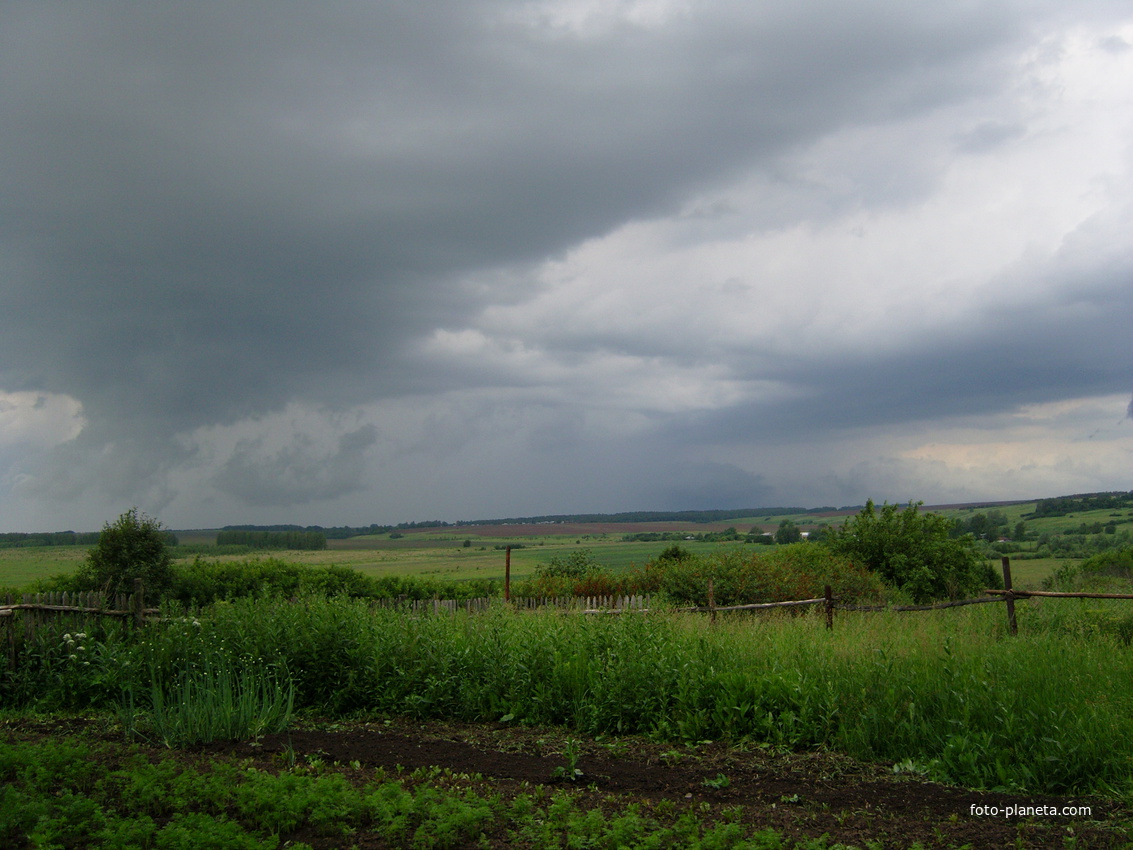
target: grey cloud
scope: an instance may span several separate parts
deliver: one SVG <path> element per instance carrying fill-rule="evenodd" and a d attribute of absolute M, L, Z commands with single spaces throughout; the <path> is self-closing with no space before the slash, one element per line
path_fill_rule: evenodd
<path fill-rule="evenodd" d="M 882 124 L 997 89 L 1010 70 L 1011 49 L 1028 37 L 1028 22 L 1010 5 L 710 3 L 651 31 L 621 25 L 587 37 L 524 28 L 512 2 L 279 5 L 265 2 L 157 5 L 15 2 L 0 8 L 0 375 L 0 388 L 65 392 L 82 401 L 90 429 L 36 473 L 43 492 L 76 493 L 100 478 L 116 492 L 157 491 L 171 465 L 189 461 L 175 446 L 175 435 L 280 409 L 293 400 L 341 407 L 451 386 L 454 380 L 415 359 L 412 345 L 437 327 L 457 327 L 494 298 L 515 299 L 527 282 L 481 291 L 462 283 L 485 269 L 521 269 L 628 221 L 674 212 L 694 194 L 758 166 L 773 170 L 778 157 L 847 126 Z M 329 451 L 299 440 L 282 450 L 246 441 L 214 480 L 217 487 L 254 505 L 297 505 L 356 490 L 369 435 L 361 430 Z M 962 144 L 995 144 L 1008 130 L 985 124 Z M 804 407 L 777 413 L 785 427 L 812 412 Z M 910 160 L 908 184 L 931 183 Z M 101 468 L 95 457 L 125 457 L 131 444 L 145 448 Z M 884 187 L 868 167 L 858 182 Z M 817 381 L 785 365 L 784 377 Z"/>
<path fill-rule="evenodd" d="M 340 436 L 332 450 L 324 449 L 309 435 L 297 434 L 285 445 L 275 450 L 266 448 L 261 437 L 240 441 L 213 481 L 219 490 L 238 497 L 250 505 L 287 507 L 345 496 L 358 491 L 362 487 L 366 451 L 378 440 L 374 426 L 365 426 Z"/>
<path fill-rule="evenodd" d="M 1022 125 L 995 121 L 987 121 L 982 123 L 957 138 L 956 143 L 957 150 L 964 153 L 982 153 L 997 147 L 1006 142 L 1014 140 L 1023 135 L 1025 129 Z"/>
<path fill-rule="evenodd" d="M 509 6 L 454 4 L 441 12 L 408 5 L 385 11 L 326 6 L 317 12 L 244 4 L 228 7 L 13 7 L 6 15 L 4 191 L 13 225 L 3 236 L 4 253 L 25 270 L 13 278 L 3 304 L 27 331 L 3 351 L 10 376 L 79 394 L 102 416 L 124 409 L 181 424 L 276 404 L 296 393 L 319 395 L 334 378 L 389 382 L 382 373 L 407 337 L 461 310 L 460 294 L 443 283 L 455 271 L 543 256 L 630 217 L 671 206 L 689 188 L 835 125 L 863 107 L 882 116 L 960 94 L 978 78 L 974 71 L 957 86 L 944 71 L 1002 37 L 1005 21 L 995 13 L 927 20 L 882 8 L 804 17 L 728 11 L 654 37 L 549 42 L 490 21 Z M 57 350 L 37 350 L 38 315 L 47 313 L 66 340 Z M 146 400 L 136 400 L 113 380 L 127 371 Z"/>

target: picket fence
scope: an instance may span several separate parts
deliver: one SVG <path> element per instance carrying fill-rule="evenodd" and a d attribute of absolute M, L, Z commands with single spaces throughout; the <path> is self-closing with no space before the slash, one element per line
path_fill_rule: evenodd
<path fill-rule="evenodd" d="M 506 604 L 517 610 L 552 609 L 564 611 L 587 613 L 633 611 L 647 611 L 652 597 L 641 595 L 602 596 L 517 598 L 513 596 Z M 506 603 L 498 597 L 482 597 L 463 600 L 419 599 L 413 600 L 402 597 L 394 599 L 376 599 L 372 601 L 373 607 L 403 609 L 416 614 L 430 613 L 481 612 Z"/>
<path fill-rule="evenodd" d="M 131 594 L 118 593 L 112 596 L 98 592 L 51 592 L 28 594 L 21 594 L 17 597 L 9 594 L 0 600 L 0 617 L 10 617 L 17 611 L 24 611 L 23 622 L 31 624 L 43 621 L 54 615 L 65 614 L 83 614 L 99 616 L 131 617 L 137 619 L 158 613 L 158 609 L 144 607 L 144 592 L 140 590 Z"/>

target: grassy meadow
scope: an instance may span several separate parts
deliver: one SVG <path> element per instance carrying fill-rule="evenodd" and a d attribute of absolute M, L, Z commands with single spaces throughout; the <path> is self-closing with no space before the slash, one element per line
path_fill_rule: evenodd
<path fill-rule="evenodd" d="M 818 615 L 708 618 L 674 613 L 616 617 L 514 612 L 502 605 L 488 612 L 408 618 L 399 610 L 374 609 L 364 600 L 307 598 L 301 605 L 282 600 L 243 598 L 185 617 L 169 616 L 138 635 L 114 623 L 65 624 L 40 629 L 22 649 L 20 665 L 3 678 L 0 706 L 24 711 L 95 710 L 114 712 L 126 730 L 173 745 L 278 728 L 294 710 L 331 718 L 381 713 L 420 718 L 556 725 L 587 735 L 639 734 L 670 741 L 725 740 L 833 750 L 971 787 L 1043 792 L 1133 794 L 1133 612 L 1127 604 L 1052 600 L 1020 605 L 1020 634 L 1008 637 L 1002 607 L 989 605 L 927 613 L 839 614 L 832 632 Z M 235 717 L 246 718 L 246 729 L 229 728 Z"/>
<path fill-rule="evenodd" d="M 505 550 L 496 547 L 512 545 L 511 566 L 513 579 L 528 578 L 539 564 L 580 549 L 590 549 L 596 561 L 616 571 L 642 565 L 660 554 L 671 542 L 623 542 L 620 535 L 519 537 L 479 537 L 416 534 L 392 540 L 385 536 L 370 536 L 328 541 L 328 549 L 315 551 L 274 551 L 263 555 L 310 566 L 345 566 L 371 576 L 416 576 L 450 580 L 477 579 L 503 579 L 505 570 Z M 75 571 L 90 547 L 78 546 L 0 549 L 0 587 L 22 587 L 51 576 Z M 199 534 L 182 541 L 193 543 L 193 554 L 179 556 L 178 546 L 172 550 L 176 562 L 192 561 L 197 555 L 220 562 L 246 560 L 252 553 L 209 555 L 206 535 Z M 735 543 L 704 543 L 682 540 L 681 546 L 697 553 L 706 553 Z M 463 540 L 470 539 L 473 544 L 465 548 Z"/>
<path fill-rule="evenodd" d="M 454 580 L 504 578 L 506 545 L 512 545 L 511 566 L 513 579 L 530 578 L 538 565 L 581 549 L 589 549 L 595 561 L 615 572 L 646 564 L 672 545 L 674 541 L 624 541 L 622 532 L 526 535 L 478 535 L 473 528 L 417 530 L 395 539 L 381 535 L 329 540 L 326 550 L 267 551 L 260 554 L 310 566 L 344 566 L 373 577 L 404 576 Z M 75 571 L 90 548 L 86 546 L 0 548 L 0 587 L 25 587 L 39 580 Z M 175 562 L 188 563 L 198 556 L 220 562 L 245 560 L 256 552 L 214 554 L 210 551 L 216 539 L 216 532 L 176 532 L 183 546 L 172 549 Z M 1063 558 L 1011 559 L 1015 586 L 1035 589 L 1061 565 L 1077 560 Z M 734 526 L 743 533 L 758 525 L 770 530 L 778 526 L 760 517 L 724 523 L 688 525 L 689 535 Z M 707 542 L 679 540 L 680 547 L 702 555 L 739 545 L 733 542 Z M 800 515 L 796 518 L 807 528 L 817 527 L 812 516 Z M 747 543 L 754 552 L 760 548 Z"/>
<path fill-rule="evenodd" d="M 701 616 L 656 606 L 646 614 L 595 617 L 552 610 L 517 611 L 499 601 L 483 612 L 411 615 L 404 609 L 376 607 L 370 599 L 262 590 L 193 609 L 166 602 L 161 616 L 140 629 L 106 618 L 65 614 L 28 629 L 2 622 L 10 653 L 0 653 L 0 721 L 77 715 L 98 718 L 103 732 L 88 740 L 53 739 L 35 744 L 0 739 L 0 841 L 15 846 L 75 846 L 81 833 L 97 846 L 195 846 L 204 834 L 219 847 L 273 847 L 294 830 L 378 829 L 393 846 L 463 846 L 488 830 L 531 838 L 526 846 L 648 846 L 660 829 L 635 809 L 584 808 L 578 797 L 548 797 L 533 808 L 523 794 L 506 804 L 497 796 L 478 797 L 460 777 L 378 775 L 367 785 L 295 766 L 276 774 L 247 766 L 189 767 L 184 754 L 212 740 L 254 740 L 305 723 L 385 718 L 554 729 L 595 742 L 639 735 L 664 746 L 692 748 L 716 741 L 734 747 L 846 755 L 910 777 L 1015 794 L 1100 795 L 1133 804 L 1133 604 L 1114 600 L 1035 599 L 1018 602 L 1019 635 L 1009 636 L 1002 604 L 912 613 L 838 611 L 831 631 L 820 613 Z M 185 566 L 197 558 L 253 572 L 250 557 L 318 567 L 346 567 L 376 578 L 502 579 L 506 545 L 512 545 L 512 576 L 520 580 L 551 559 L 584 549 L 612 571 L 625 570 L 656 558 L 673 541 L 629 542 L 610 530 L 518 534 L 496 529 L 432 529 L 330 541 L 327 550 L 210 554 L 210 533 L 179 533 Z M 78 568 L 87 546 L 0 548 L 0 586 L 22 586 Z M 710 819 L 678 822 L 664 847 L 827 847 L 826 842 L 787 844 L 773 831 L 749 840 L 739 826 Z M 1012 559 L 1016 587 L 1036 587 L 1068 559 Z M 180 754 L 167 759 L 108 751 L 108 735 Z M 776 526 L 782 516 L 690 527 L 690 533 Z M 704 556 L 722 548 L 759 552 L 762 545 L 681 540 L 680 546 Z M 563 822 L 552 834 L 537 831 L 556 816 Z M 91 758 L 122 766 L 103 775 Z M 1083 515 L 1060 521 L 1099 521 Z"/>

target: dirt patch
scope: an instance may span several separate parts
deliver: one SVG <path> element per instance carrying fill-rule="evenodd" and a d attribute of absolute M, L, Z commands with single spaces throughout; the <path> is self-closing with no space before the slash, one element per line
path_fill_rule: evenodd
<path fill-rule="evenodd" d="M 661 744 L 639 737 L 586 739 L 555 728 L 516 727 L 503 724 L 458 724 L 393 719 L 359 723 L 304 722 L 288 732 L 251 742 L 216 744 L 175 753 L 154 748 L 153 759 L 173 757 L 198 762 L 215 757 L 249 758 L 259 768 L 278 772 L 300 765 L 340 770 L 354 782 L 373 775 L 376 767 L 411 782 L 414 769 L 437 767 L 462 775 L 461 786 L 506 799 L 540 790 L 570 791 L 580 808 L 601 810 L 609 816 L 632 806 L 666 824 L 688 811 L 707 824 L 724 817 L 761 829 L 774 828 L 789 839 L 804 840 L 827 836 L 828 843 L 859 847 L 907 848 L 918 842 L 925 848 L 1107 848 L 1128 846 L 1133 812 L 1111 799 L 980 792 L 938 784 L 910 774 L 896 774 L 887 765 L 867 764 L 833 753 L 783 751 L 756 745 L 740 746 L 703 742 L 695 746 Z M 26 741 L 64 735 L 92 736 L 108 742 L 121 742 L 121 737 L 96 721 L 69 719 L 38 722 L 26 719 L 3 722 L 3 733 Z M 390 846 L 375 835 L 355 833 L 347 844 L 315 834 L 291 834 L 290 841 L 306 841 L 318 850 L 355 845 L 364 849 Z M 1008 807 L 1091 807 L 1088 815 L 1005 816 Z M 475 846 L 512 847 L 512 839 L 502 831 Z M 560 777 L 572 765 L 582 772 L 573 782 Z M 114 750 L 104 757 L 108 771 L 118 767 Z M 974 815 L 973 806 L 999 811 L 999 815 Z"/>
<path fill-rule="evenodd" d="M 830 841 L 865 847 L 867 840 L 904 848 L 917 841 L 928 847 L 1016 848 L 1115 847 L 1127 844 L 1125 825 L 1132 814 L 1111 800 L 979 792 L 944 786 L 830 753 L 785 753 L 758 746 L 738 747 L 709 742 L 694 747 L 660 745 L 641 738 L 573 739 L 561 730 L 489 725 L 390 722 L 310 725 L 251 744 L 215 746 L 206 750 L 275 761 L 312 760 L 404 772 L 434 766 L 479 776 L 499 794 L 539 785 L 576 788 L 604 809 L 636 803 L 648 810 L 664 799 L 699 812 L 742 809 L 741 821 L 760 828 L 772 827 L 795 839 L 828 835 Z M 1090 806 L 1090 816 L 1006 817 L 1008 807 L 1045 807 Z M 567 750 L 574 747 L 581 776 L 574 782 L 552 779 L 557 768 L 568 766 Z M 973 806 L 999 810 L 1000 815 L 973 816 Z"/>

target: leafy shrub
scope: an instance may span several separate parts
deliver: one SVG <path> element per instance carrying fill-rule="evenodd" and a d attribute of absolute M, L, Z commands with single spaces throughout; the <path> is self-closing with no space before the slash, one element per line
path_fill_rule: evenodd
<path fill-rule="evenodd" d="M 695 556 L 655 565 L 660 571 L 660 585 L 663 592 L 677 604 L 703 606 L 707 604 L 707 582 L 712 577 L 716 604 L 723 606 L 822 597 L 826 583 L 831 585 L 834 594 L 843 600 L 863 602 L 879 601 L 885 595 L 882 583 L 862 566 L 832 552 L 824 546 L 807 543 L 797 543 L 755 553 L 742 549 L 725 550 L 706 557 Z"/>
<path fill-rule="evenodd" d="M 1129 592 L 1133 571 L 1133 546 L 1121 549 L 1099 553 L 1078 564 L 1066 564 L 1059 568 L 1054 575 L 1044 580 L 1044 587 L 1049 590 L 1056 590 L 1064 592 L 1089 591 L 1100 592 Z"/>
<path fill-rule="evenodd" d="M 611 595 L 624 592 L 624 583 L 594 559 L 590 549 L 578 549 L 565 554 L 553 556 L 547 564 L 539 564 L 535 569 L 533 577 L 526 581 L 517 582 L 513 587 L 513 595 L 523 598 Z"/>
<path fill-rule="evenodd" d="M 394 576 L 374 578 L 348 567 L 336 566 L 317 567 L 289 562 L 276 558 L 253 558 L 240 561 L 208 561 L 198 556 L 192 563 L 174 567 L 170 597 L 186 606 L 203 606 L 216 601 L 255 596 L 291 598 L 310 594 L 383 599 L 428 599 L 433 598 L 464 599 L 500 595 L 499 582 L 490 580 L 453 581 Z"/>
<path fill-rule="evenodd" d="M 995 571 L 975 551 L 971 536 L 953 537 L 957 522 L 933 513 L 921 513 L 918 508 L 923 502 L 911 503 L 900 512 L 897 505 L 884 504 L 879 512 L 870 499 L 861 512 L 830 535 L 827 545 L 835 552 L 865 566 L 880 576 L 885 582 L 907 594 L 916 602 L 925 602 L 942 598 L 955 599 L 977 595 L 985 588 L 998 586 Z"/>
<path fill-rule="evenodd" d="M 101 590 L 111 593 L 133 593 L 135 579 L 142 579 L 147 594 L 154 598 L 161 598 L 168 590 L 172 581 L 172 561 L 168 549 L 169 539 L 160 522 L 139 512 L 136 506 L 118 517 L 114 524 L 105 524 L 96 546 L 91 549 L 75 577 L 76 590 Z"/>
<path fill-rule="evenodd" d="M 593 557 L 589 549 L 572 550 L 565 556 L 553 556 L 548 564 L 541 564 L 536 567 L 535 572 L 536 577 L 563 578 L 571 578 L 578 579 L 590 572 L 600 570 L 601 566 Z"/>

